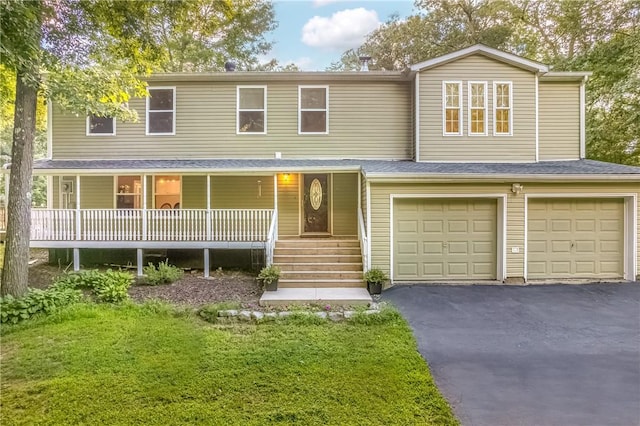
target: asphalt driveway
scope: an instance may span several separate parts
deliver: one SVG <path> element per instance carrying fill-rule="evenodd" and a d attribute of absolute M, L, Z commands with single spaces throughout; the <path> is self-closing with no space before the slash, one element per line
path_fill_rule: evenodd
<path fill-rule="evenodd" d="M 384 292 L 382 299 L 394 303 L 413 327 L 421 353 L 428 361 L 437 384 L 464 425 L 541 425 L 594 426 L 640 425 L 640 283 L 610 284 L 517 286 L 457 286 L 429 285 L 399 286 Z"/>

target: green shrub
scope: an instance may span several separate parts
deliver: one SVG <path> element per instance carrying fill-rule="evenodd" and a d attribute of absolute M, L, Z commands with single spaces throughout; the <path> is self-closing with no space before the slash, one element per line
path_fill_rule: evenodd
<path fill-rule="evenodd" d="M 50 288 L 46 290 L 29 289 L 26 295 L 20 298 L 15 298 L 10 295 L 0 299 L 0 323 L 8 323 L 15 324 L 19 322 L 30 318 L 34 315 L 41 313 L 49 314 L 57 309 L 80 301 L 82 297 L 81 291 L 71 288 Z"/>
<path fill-rule="evenodd" d="M 133 277 L 129 272 L 121 271 L 113 271 L 109 269 L 105 272 L 101 272 L 96 270 L 77 272 L 67 274 L 57 279 L 51 288 L 60 289 L 90 289 L 96 297 L 97 302 L 112 303 L 118 303 L 128 299 L 128 288 L 133 282 Z"/>
<path fill-rule="evenodd" d="M 153 285 L 168 284 L 176 281 L 183 276 L 183 272 L 181 269 L 169 264 L 166 260 L 165 262 L 160 262 L 157 267 L 150 262 L 148 266 L 144 267 L 144 272 L 145 278 L 143 282 L 149 285 Z"/>
<path fill-rule="evenodd" d="M 109 270 L 102 274 L 102 280 L 93 289 L 96 298 L 99 302 L 110 303 L 118 303 L 128 299 L 129 298 L 128 291 L 129 286 L 133 283 L 133 277 L 130 273 L 122 271 L 115 271 Z"/>
<path fill-rule="evenodd" d="M 384 271 L 379 268 L 373 268 L 363 273 L 363 277 L 366 282 L 374 284 L 383 284 L 388 281 L 389 277 Z"/>

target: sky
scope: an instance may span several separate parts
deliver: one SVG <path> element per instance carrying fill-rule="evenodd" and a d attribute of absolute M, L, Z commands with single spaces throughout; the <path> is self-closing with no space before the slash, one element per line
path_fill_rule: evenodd
<path fill-rule="evenodd" d="M 265 63 L 274 57 L 282 65 L 294 62 L 302 71 L 323 71 L 333 62 L 338 61 L 344 51 L 361 45 L 366 35 L 377 28 L 396 12 L 401 18 L 411 15 L 413 10 L 413 0 L 394 0 L 360 1 L 336 0 L 274 0 L 274 7 L 279 27 L 266 38 L 274 42 L 273 50 L 261 58 Z"/>

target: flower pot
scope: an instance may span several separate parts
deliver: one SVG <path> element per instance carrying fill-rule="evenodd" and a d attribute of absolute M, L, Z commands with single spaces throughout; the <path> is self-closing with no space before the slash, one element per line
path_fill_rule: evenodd
<path fill-rule="evenodd" d="M 269 283 L 264 283 L 265 291 L 277 291 L 278 285 L 278 280 L 275 280 Z"/>
<path fill-rule="evenodd" d="M 382 283 L 374 283 L 368 282 L 367 285 L 369 293 L 373 295 L 381 294 L 382 288 Z"/>

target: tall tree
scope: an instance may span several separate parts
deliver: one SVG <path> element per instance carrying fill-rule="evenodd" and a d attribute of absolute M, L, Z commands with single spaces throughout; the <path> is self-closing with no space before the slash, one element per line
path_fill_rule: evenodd
<path fill-rule="evenodd" d="M 200 56 L 206 49 L 219 49 L 249 63 L 263 47 L 261 32 L 273 28 L 273 17 L 270 4 L 261 9 L 259 0 L 176 0 L 172 1 L 64 0 L 1 0 L 0 19 L 0 64 L 16 74 L 15 110 L 8 206 L 7 240 L 0 295 L 22 296 L 27 290 L 33 150 L 38 95 L 73 113 L 115 117 L 121 120 L 136 120 L 138 114 L 127 106 L 131 96 L 145 96 L 146 86 L 140 78 L 155 70 L 216 69 L 220 58 L 215 55 L 204 58 Z M 217 10 L 203 17 L 202 12 Z M 217 45 L 211 43 L 221 39 L 225 41 Z M 190 57 L 191 49 L 200 53 Z"/>

